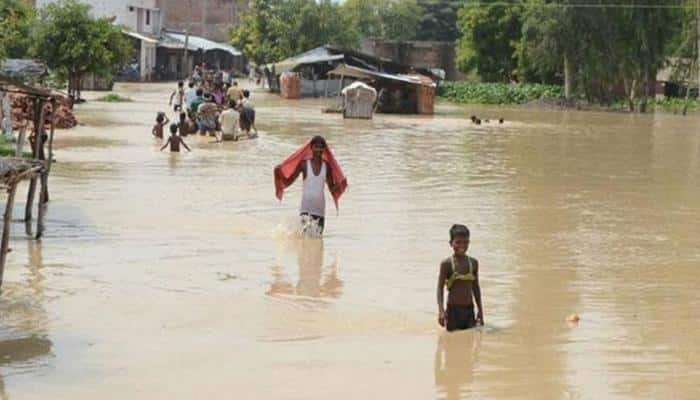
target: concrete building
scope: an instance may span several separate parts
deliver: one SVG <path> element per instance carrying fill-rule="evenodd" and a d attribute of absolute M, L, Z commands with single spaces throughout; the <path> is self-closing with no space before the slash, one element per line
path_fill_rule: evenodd
<path fill-rule="evenodd" d="M 157 0 L 80 0 L 91 6 L 92 14 L 96 17 L 114 18 L 114 23 L 122 25 L 128 29 L 127 33 L 132 39 L 134 43 L 134 58 L 139 66 L 139 77 L 142 81 L 151 79 L 156 63 L 156 49 L 162 25 L 162 16 L 160 10 L 157 6 Z M 48 4 L 58 2 L 58 0 L 36 0 L 36 7 L 40 8 Z"/>
<path fill-rule="evenodd" d="M 228 45 L 228 32 L 232 25 L 237 23 L 245 2 L 229 0 L 79 0 L 91 6 L 92 14 L 96 17 L 112 18 L 115 24 L 126 26 L 125 34 L 129 36 L 134 49 L 133 60 L 120 78 L 130 80 L 177 79 L 191 70 L 194 63 L 205 62 L 210 65 L 228 69 L 234 66 L 239 70 L 243 68 L 245 61 L 240 51 Z M 185 45 L 184 32 L 189 31 L 188 58 L 184 63 L 185 71 L 181 71 Z M 42 7 L 60 0 L 36 0 L 36 7 Z M 96 86 L 88 84 L 86 88 Z"/>

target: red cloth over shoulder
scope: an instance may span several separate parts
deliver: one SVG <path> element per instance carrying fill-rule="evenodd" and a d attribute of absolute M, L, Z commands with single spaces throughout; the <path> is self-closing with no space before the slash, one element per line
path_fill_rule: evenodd
<path fill-rule="evenodd" d="M 275 167 L 274 171 L 275 195 L 281 202 L 285 187 L 284 181 L 292 176 L 302 162 L 312 158 L 313 154 L 311 147 L 311 138 L 305 144 L 287 158 L 280 164 Z M 341 168 L 334 156 L 332 151 L 327 144 L 322 156 L 330 171 L 335 187 L 330 191 L 335 203 L 336 209 L 338 209 L 338 203 L 340 198 L 347 188 L 348 184 L 347 180 L 343 173 Z"/>

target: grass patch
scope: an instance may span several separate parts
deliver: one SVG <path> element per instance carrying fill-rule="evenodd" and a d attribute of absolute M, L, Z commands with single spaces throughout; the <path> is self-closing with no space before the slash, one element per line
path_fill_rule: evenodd
<path fill-rule="evenodd" d="M 462 81 L 446 81 L 441 83 L 438 89 L 438 96 L 453 102 L 467 104 L 521 104 L 536 100 L 549 100 L 562 98 L 563 90 L 562 86 L 530 83 L 517 84 L 501 83 L 489 83 Z"/>
<path fill-rule="evenodd" d="M 7 139 L 4 135 L 0 135 L 0 156 L 5 157 L 14 157 L 16 150 L 16 143 Z M 27 158 L 31 158 L 33 153 L 24 151 L 21 157 Z M 30 144 L 25 143 L 25 148 Z"/>
<path fill-rule="evenodd" d="M 131 98 L 127 97 L 123 97 L 115 93 L 110 93 L 106 95 L 96 99 L 97 101 L 106 102 L 110 102 L 114 103 L 121 102 L 130 102 L 134 101 Z"/>

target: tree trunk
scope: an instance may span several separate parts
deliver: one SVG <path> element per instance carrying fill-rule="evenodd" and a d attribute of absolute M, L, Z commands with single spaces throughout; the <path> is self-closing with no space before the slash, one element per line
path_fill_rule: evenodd
<path fill-rule="evenodd" d="M 634 102 L 636 93 L 635 94 L 636 84 L 636 79 L 632 79 L 631 85 L 625 77 L 624 81 L 625 89 L 627 94 L 628 108 L 630 112 L 634 112 L 635 110 L 635 106 Z"/>
<path fill-rule="evenodd" d="M 647 113 L 647 108 L 648 98 L 650 93 L 649 88 L 650 80 L 649 82 L 650 68 L 649 63 L 645 61 L 644 71 L 643 86 L 644 84 L 643 91 L 643 96 L 640 105 L 639 109 L 640 113 Z"/>
<path fill-rule="evenodd" d="M 571 69 L 571 64 L 568 59 L 569 58 L 564 54 L 564 95 L 567 102 L 571 99 L 572 74 Z"/>

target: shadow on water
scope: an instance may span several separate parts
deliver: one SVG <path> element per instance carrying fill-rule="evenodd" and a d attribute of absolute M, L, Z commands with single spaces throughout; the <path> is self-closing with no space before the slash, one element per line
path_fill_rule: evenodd
<path fill-rule="evenodd" d="M 446 400 L 461 399 L 469 392 L 474 376 L 474 370 L 478 360 L 481 344 L 482 331 L 478 329 L 472 329 L 465 331 L 452 333 L 444 332 L 439 336 L 434 359 L 434 373 L 435 383 L 438 393 L 443 395 Z"/>

